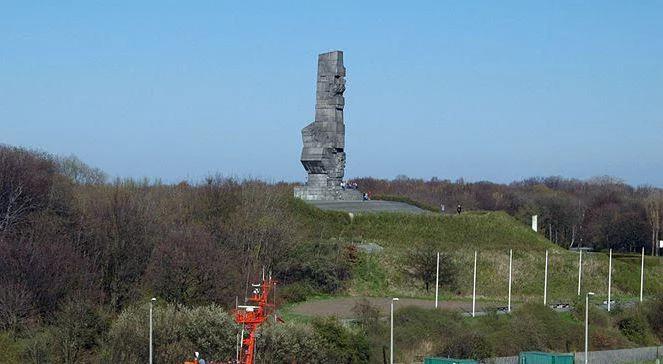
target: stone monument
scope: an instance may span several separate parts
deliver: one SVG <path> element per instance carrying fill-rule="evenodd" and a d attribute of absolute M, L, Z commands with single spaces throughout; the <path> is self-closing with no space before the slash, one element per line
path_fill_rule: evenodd
<path fill-rule="evenodd" d="M 343 51 L 334 51 L 318 55 L 315 120 L 302 130 L 303 146 L 301 157 L 301 162 L 308 174 L 307 181 L 304 186 L 295 187 L 294 196 L 306 200 L 358 200 L 362 199 L 362 193 L 355 189 L 349 189 L 342 186 L 346 157 L 345 150 L 345 128 L 343 114 L 346 69 L 343 64 Z"/>

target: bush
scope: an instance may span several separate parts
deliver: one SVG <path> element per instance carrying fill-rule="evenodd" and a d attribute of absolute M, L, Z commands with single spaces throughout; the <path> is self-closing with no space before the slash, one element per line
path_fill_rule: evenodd
<path fill-rule="evenodd" d="M 76 301 L 72 300 L 64 304 L 60 311 L 55 315 L 55 324 L 52 328 L 52 346 L 54 355 L 58 362 L 72 364 L 77 362 L 82 352 L 91 350 L 97 346 L 100 337 L 106 329 L 106 322 L 92 306 L 84 302 Z"/>
<path fill-rule="evenodd" d="M 352 331 L 341 326 L 337 319 L 331 318 L 317 319 L 312 322 L 316 338 L 322 351 L 326 357 L 325 362 L 336 363 L 364 363 L 369 361 L 369 347 L 368 342 L 363 334 Z"/>
<path fill-rule="evenodd" d="M 336 292 L 342 288 L 344 282 L 350 278 L 351 274 L 351 261 L 345 244 L 337 242 L 317 242 L 313 243 L 305 243 L 296 245 L 288 256 L 276 265 L 275 270 L 276 277 L 285 283 L 306 282 L 313 288 L 325 293 L 332 293 Z"/>
<path fill-rule="evenodd" d="M 194 351 L 199 351 L 204 358 L 219 361 L 234 358 L 235 352 L 236 336 L 239 329 L 228 314 L 220 307 L 215 305 L 192 308 L 176 305 L 168 304 L 155 306 L 154 313 L 154 354 L 155 362 L 168 363 L 182 362 L 186 359 L 192 358 Z M 143 363 L 148 361 L 148 351 L 144 349 L 148 346 L 149 338 L 149 309 L 148 305 L 129 307 L 123 311 L 111 327 L 105 347 L 103 356 L 106 361 L 117 363 Z"/>
<path fill-rule="evenodd" d="M 493 356 L 494 350 L 492 345 L 486 337 L 486 336 L 478 332 L 471 332 L 465 333 L 453 337 L 451 341 L 443 351 L 444 356 L 455 358 L 460 358 L 483 359 Z"/>
<path fill-rule="evenodd" d="M 318 345 L 319 343 L 315 338 L 315 332 L 311 325 L 307 324 L 303 324 L 286 323 L 279 325 L 271 325 L 263 327 L 257 341 L 257 346 L 256 350 L 258 362 L 271 363 L 325 363 L 325 354 Z"/>
<path fill-rule="evenodd" d="M 432 248 L 434 244 L 427 243 L 425 244 L 420 244 L 408 250 L 405 257 L 405 265 L 408 274 L 415 278 L 420 280 L 424 285 L 426 292 L 429 292 L 429 286 L 435 282 L 437 265 L 437 251 Z M 457 271 L 454 261 L 450 254 L 444 253 L 440 253 L 440 260 L 439 283 L 442 287 L 453 288 L 457 279 Z"/>
<path fill-rule="evenodd" d="M 567 351 L 579 350 L 582 346 L 582 326 L 578 323 L 570 320 L 566 320 L 549 308 L 539 304 L 529 303 L 521 306 L 514 310 L 510 316 L 500 318 L 504 325 L 496 329 L 495 324 L 490 322 L 490 318 L 481 318 L 482 326 L 488 331 L 492 331 L 491 337 L 495 343 L 500 343 L 496 348 L 496 355 L 514 355 L 521 351 Z"/>
<path fill-rule="evenodd" d="M 313 296 L 317 292 L 306 282 L 296 282 L 291 284 L 290 284 L 283 287 L 279 290 L 277 298 L 279 301 L 279 303 L 292 303 L 303 302 L 309 297 Z"/>
<path fill-rule="evenodd" d="M 646 316 L 638 309 L 629 311 L 618 320 L 617 325 L 618 329 L 628 340 L 641 346 L 647 346 L 656 344 L 647 321 Z"/>
<path fill-rule="evenodd" d="M 54 339 L 53 334 L 53 330 L 45 329 L 40 329 L 27 332 L 23 341 L 24 347 L 24 354 L 30 363 L 40 364 L 50 363 L 54 362 L 52 353 L 53 349 L 53 343 Z"/>
<path fill-rule="evenodd" d="M 315 319 L 311 324 L 298 324 L 288 323 L 281 325 L 273 325 L 262 328 L 261 333 L 258 337 L 257 350 L 258 361 L 269 363 L 366 363 L 369 359 L 369 346 L 363 334 L 344 327 L 335 318 Z"/>
<path fill-rule="evenodd" d="M 658 339 L 663 341 L 663 295 L 657 297 L 650 302 L 647 308 L 647 318 L 650 325 L 654 333 L 658 338 Z"/>
<path fill-rule="evenodd" d="M 11 336 L 9 332 L 0 332 L 0 364 L 4 364 L 5 363 L 10 364 L 17 363 L 21 362 L 21 356 L 22 348 L 20 344 Z"/>

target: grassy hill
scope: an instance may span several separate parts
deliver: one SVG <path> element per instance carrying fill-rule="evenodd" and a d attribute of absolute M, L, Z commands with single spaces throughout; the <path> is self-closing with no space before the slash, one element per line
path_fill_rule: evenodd
<path fill-rule="evenodd" d="M 508 251 L 513 248 L 513 295 L 515 300 L 537 300 L 542 298 L 545 257 L 545 250 L 550 253 L 548 287 L 549 302 L 570 301 L 576 297 L 578 254 L 557 246 L 504 212 L 470 212 L 459 215 L 444 215 L 434 214 L 416 215 L 391 213 L 358 215 L 351 219 L 347 213 L 321 211 L 301 201 L 291 200 L 291 206 L 301 226 L 299 231 L 305 231 L 309 240 L 334 240 L 356 244 L 375 243 L 385 248 L 381 253 L 364 254 L 357 265 L 346 293 L 351 295 L 428 297 L 433 299 L 433 292 L 426 293 L 421 283 L 414 280 L 407 274 L 403 264 L 407 250 L 415 247 L 448 253 L 452 256 L 458 269 L 457 285 L 443 293 L 448 297 L 465 298 L 472 293 L 472 267 L 474 250 L 479 251 L 478 266 L 477 292 L 482 299 L 503 301 L 507 295 Z M 613 264 L 613 298 L 633 298 L 639 294 L 639 255 L 615 254 Z M 583 256 L 583 291 L 590 290 L 602 296 L 607 294 L 608 256 L 604 253 L 590 253 Z M 660 259 L 648 257 L 646 261 L 645 295 L 663 293 L 663 281 L 655 279 L 663 273 L 663 265 Z"/>

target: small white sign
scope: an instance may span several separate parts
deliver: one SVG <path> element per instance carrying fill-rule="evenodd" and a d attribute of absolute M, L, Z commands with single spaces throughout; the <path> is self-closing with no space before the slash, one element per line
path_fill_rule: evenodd
<path fill-rule="evenodd" d="M 662 248 L 663 248 L 663 240 L 660 240 L 659 243 L 659 247 Z"/>
<path fill-rule="evenodd" d="M 533 215 L 532 218 L 532 230 L 536 232 L 538 231 L 538 215 Z"/>

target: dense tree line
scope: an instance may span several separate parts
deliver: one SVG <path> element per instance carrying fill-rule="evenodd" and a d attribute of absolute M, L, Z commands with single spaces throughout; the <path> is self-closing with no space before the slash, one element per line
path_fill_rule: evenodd
<path fill-rule="evenodd" d="M 663 215 L 663 189 L 647 186 L 633 187 L 617 179 L 609 177 L 597 177 L 585 181 L 558 177 L 532 178 L 508 184 L 499 184 L 488 182 L 473 182 L 441 180 L 434 178 L 429 180 L 415 179 L 400 176 L 393 180 L 363 178 L 354 180 L 363 190 L 370 191 L 375 196 L 405 196 L 438 211 L 444 206 L 446 212 L 453 213 L 459 203 L 466 210 L 504 210 L 529 225 L 532 215 L 538 215 L 539 231 L 552 241 L 560 245 L 570 247 L 586 246 L 601 249 L 612 248 L 621 251 L 638 251 L 644 246 L 649 254 L 658 254 L 658 241 L 663 238 L 660 234 Z"/>
<path fill-rule="evenodd" d="M 112 348 L 122 336 L 111 335 L 119 329 L 118 317 L 153 296 L 172 304 L 184 307 L 201 307 L 215 304 L 227 309 L 234 306 L 236 297 L 242 300 L 263 267 L 273 271 L 285 285 L 283 297 L 288 293 L 297 297 L 298 287 L 330 293 L 339 289 L 349 273 L 344 247 L 317 245 L 322 251 L 308 249 L 297 242 L 310 241 L 291 210 L 292 186 L 250 180 L 240 181 L 219 177 L 211 177 L 195 185 L 184 182 L 174 185 L 165 185 L 157 181 L 109 180 L 100 170 L 87 166 L 75 157 L 60 158 L 41 152 L 0 145 L 0 335 L 26 340 L 23 349 L 38 359 L 48 356 L 51 361 L 69 363 L 80 361 L 82 353 L 100 352 L 102 341 L 107 340 L 103 355 L 116 355 Z M 191 348 L 190 344 L 182 344 L 181 348 Z"/>
<path fill-rule="evenodd" d="M 14 352 L 29 362 L 144 362 L 144 352 L 134 348 L 144 346 L 145 303 L 153 296 L 159 297 L 158 311 L 162 318 L 176 324 L 158 327 L 161 340 L 159 353 L 165 361 L 181 360 L 193 349 L 207 348 L 208 354 L 227 353 L 234 339 L 230 333 L 236 329 L 228 317 L 220 315 L 246 296 L 251 284 L 264 266 L 280 280 L 278 299 L 295 302 L 314 294 L 332 294 L 342 290 L 362 256 L 355 246 L 322 233 L 310 208 L 294 201 L 290 184 L 210 177 L 196 184 L 185 182 L 169 185 L 157 181 L 109 179 L 101 170 L 86 165 L 75 157 L 56 157 L 46 153 L 0 145 L 0 356 L 12 360 Z M 375 194 L 402 195 L 437 208 L 443 202 L 450 211 L 459 202 L 467 209 L 505 210 L 526 222 L 535 212 L 541 216 L 542 233 L 561 244 L 636 249 L 659 237 L 661 211 L 660 189 L 634 188 L 609 178 L 584 182 L 557 178 L 535 179 L 509 185 L 402 179 L 391 181 L 360 179 L 360 187 Z M 290 333 L 316 344 L 313 362 L 332 357 L 344 362 L 365 361 L 369 353 L 366 343 L 356 329 L 348 329 L 334 321 L 320 320 L 303 326 L 266 328 L 261 356 L 269 360 L 284 360 L 304 354 L 298 351 L 279 351 L 275 343 Z M 429 286 L 434 255 L 412 250 L 405 258 L 406 272 Z M 441 257 L 443 271 L 454 266 L 446 255 Z M 346 214 L 329 214 L 326 219 L 344 221 Z M 453 279 L 442 283 L 453 287 Z"/>

